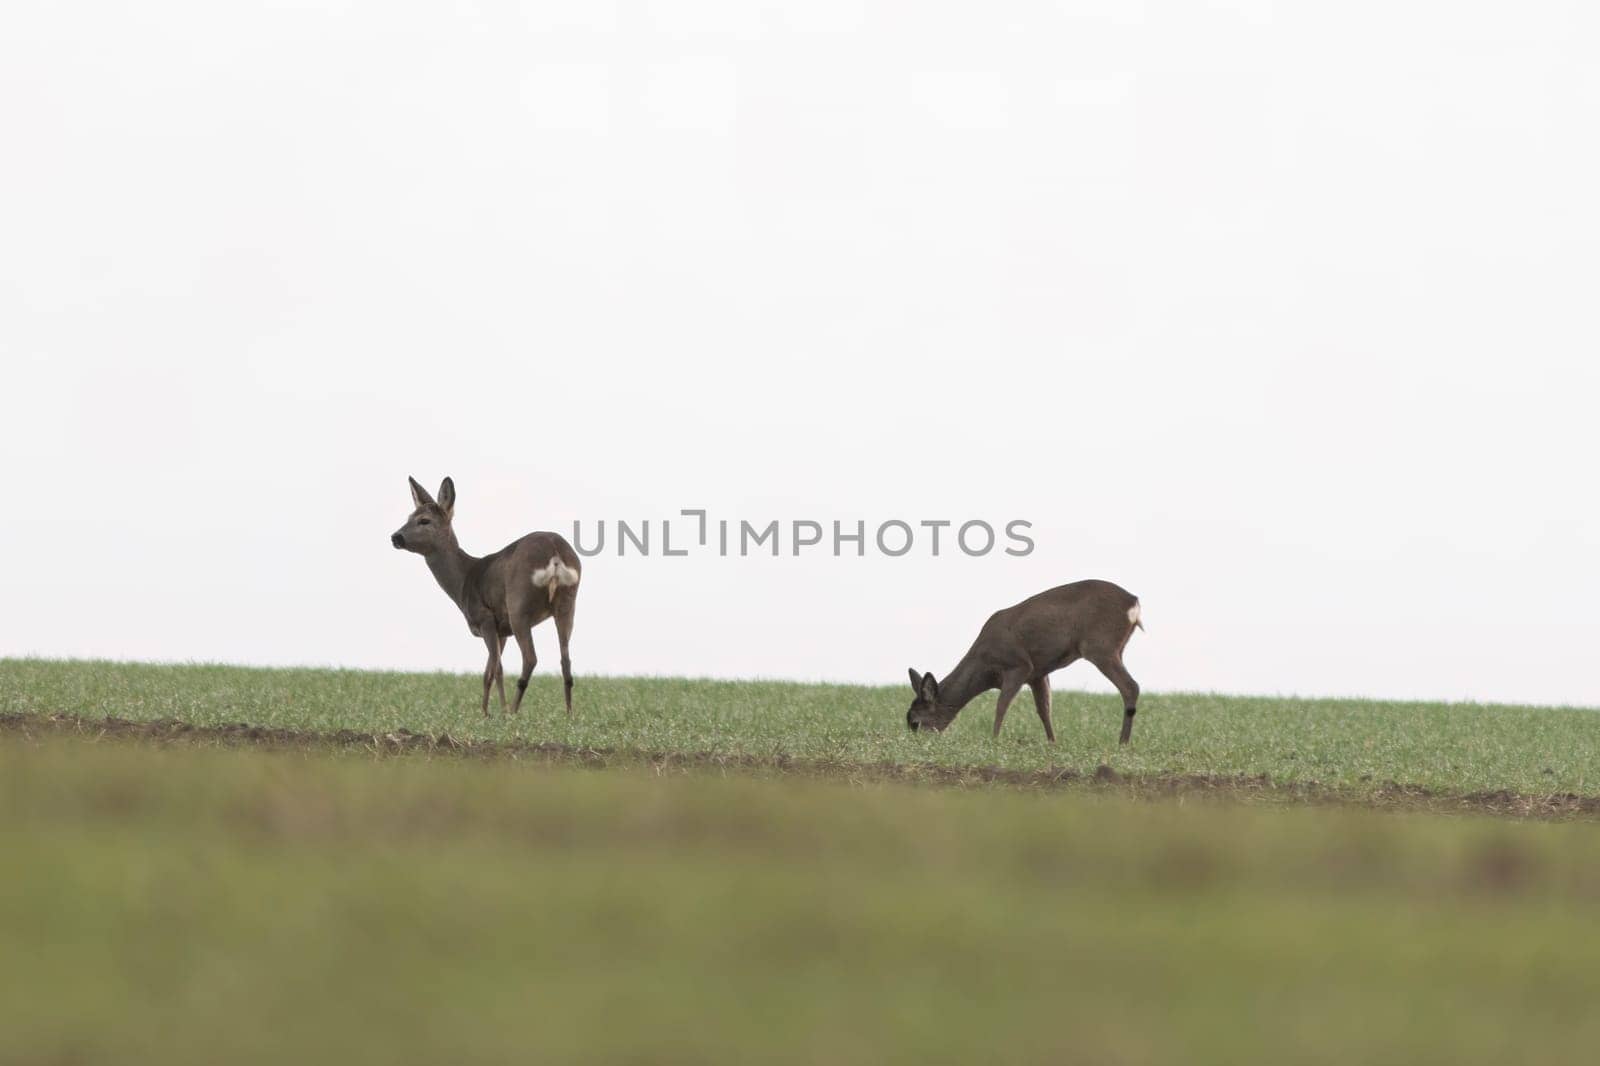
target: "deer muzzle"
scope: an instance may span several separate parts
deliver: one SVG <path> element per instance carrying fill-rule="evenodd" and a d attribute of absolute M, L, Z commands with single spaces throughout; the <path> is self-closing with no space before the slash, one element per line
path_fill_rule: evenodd
<path fill-rule="evenodd" d="M 405 548 L 405 543 L 402 533 L 396 532 L 391 535 L 391 545 L 399 550 Z"/>

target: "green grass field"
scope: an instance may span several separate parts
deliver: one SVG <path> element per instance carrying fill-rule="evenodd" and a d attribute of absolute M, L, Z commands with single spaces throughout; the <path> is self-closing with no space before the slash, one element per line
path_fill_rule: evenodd
<path fill-rule="evenodd" d="M 559 679 L 537 674 L 520 717 L 480 716 L 477 676 L 17 660 L 0 660 L 0 712 L 180 720 L 200 725 L 239 723 L 320 732 L 349 729 L 380 733 L 403 729 L 466 740 L 546 742 L 588 749 L 798 760 L 831 766 L 992 767 L 1020 771 L 1092 773 L 1102 762 L 1131 777 L 1163 775 L 1266 776 L 1273 784 L 1323 786 L 1360 796 L 1396 783 L 1452 794 L 1507 790 L 1529 796 L 1600 794 L 1600 713 L 1586 709 L 1262 698 L 1151 692 L 1142 699 L 1132 747 L 1117 748 L 1120 707 L 1116 696 L 1057 692 L 1054 703 L 1059 744 L 1046 744 L 1026 691 L 1013 704 L 1001 739 L 991 739 L 993 695 L 974 701 L 945 735 L 910 734 L 903 724 L 910 688 L 641 678 L 578 678 L 576 715 L 569 720 L 560 709 Z"/>
<path fill-rule="evenodd" d="M 998 743 L 988 736 L 992 701 L 974 704 L 945 736 L 911 735 L 902 724 L 910 690 L 636 678 L 580 680 L 577 716 L 565 718 L 554 679 L 540 678 L 520 719 L 481 718 L 472 676 L 0 660 L 0 1062 L 884 1062 L 1589 1062 L 1600 1037 L 1600 950 L 1592 935 L 1600 894 L 1600 804 L 1549 806 L 1554 792 L 1594 797 L 1600 714 L 1586 710 L 1149 694 L 1131 748 L 1118 750 L 1116 698 L 1057 694 L 1058 746 L 1047 746 L 1024 694 Z M 1576 816 L 1567 822 L 1438 815 L 1437 809 Z M 1141 788 L 1187 775 L 1224 784 L 1210 789 Z M 124 727 L 123 720 L 286 731 Z M 388 743 L 407 731 L 460 742 Z M 1433 791 L 1396 802 L 1390 781 Z M 1522 804 L 1472 801 L 1504 789 Z M 1121 784 L 1092 783 L 1104 763 Z"/>
<path fill-rule="evenodd" d="M 1600 953 L 1592 936 L 1600 891 L 1600 835 L 1592 824 L 1455 818 L 1349 809 L 1137 802 L 1112 794 L 936 789 L 806 779 L 658 775 L 648 769 L 595 771 L 514 762 L 100 743 L 0 734 L 0 1062 L 918 1062 L 922 1061 L 1588 1063 L 1600 1038 Z"/>

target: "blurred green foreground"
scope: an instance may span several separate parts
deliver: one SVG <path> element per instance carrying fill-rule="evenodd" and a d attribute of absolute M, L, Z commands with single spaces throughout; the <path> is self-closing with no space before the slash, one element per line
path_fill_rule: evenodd
<path fill-rule="evenodd" d="M 1600 828 L 1316 809 L 1135 802 L 1104 795 L 942 790 L 533 767 L 512 763 L 147 747 L 0 740 L 0 1061 L 153 1063 L 601 1061 L 1590 1062 L 1600 1041 Z"/>

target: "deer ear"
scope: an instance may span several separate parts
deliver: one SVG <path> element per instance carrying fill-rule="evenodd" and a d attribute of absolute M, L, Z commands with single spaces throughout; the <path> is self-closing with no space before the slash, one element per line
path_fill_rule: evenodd
<path fill-rule="evenodd" d="M 419 508 L 434 503 L 433 499 L 414 478 L 407 477 L 415 506 Z"/>
<path fill-rule="evenodd" d="M 447 517 L 452 515 L 456 496 L 455 487 L 450 477 L 445 477 L 441 484 L 438 496 L 438 504 L 445 513 Z"/>
<path fill-rule="evenodd" d="M 921 698 L 931 703 L 936 702 L 938 686 L 934 675 L 926 672 L 921 679 L 918 690 Z"/>

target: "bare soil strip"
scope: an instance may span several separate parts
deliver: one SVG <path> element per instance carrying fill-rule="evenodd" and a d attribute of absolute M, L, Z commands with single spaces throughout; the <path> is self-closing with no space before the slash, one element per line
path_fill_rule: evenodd
<path fill-rule="evenodd" d="M 75 715 L 0 714 L 0 735 L 33 738 L 67 737 L 171 745 L 254 747 L 271 750 L 359 751 L 378 756 L 441 756 L 473 759 L 535 759 L 546 763 L 594 768 L 647 766 L 662 770 L 769 773 L 864 783 L 889 782 L 950 787 L 999 786 L 1038 790 L 1079 789 L 1112 790 L 1139 798 L 1201 797 L 1250 802 L 1349 806 L 1546 820 L 1600 820 L 1600 797 L 1567 792 L 1538 795 L 1501 790 L 1453 793 L 1387 781 L 1361 791 L 1310 782 L 1274 782 L 1266 775 L 1149 774 L 1126 776 L 1103 764 L 1091 774 L 1067 768 L 1028 772 L 983 766 L 953 767 L 922 763 L 860 763 L 741 755 L 590 748 L 551 743 L 482 741 L 402 730 L 390 733 L 294 731 L 239 723 L 206 727 L 174 719 L 139 721 L 110 717 L 95 719 Z"/>

